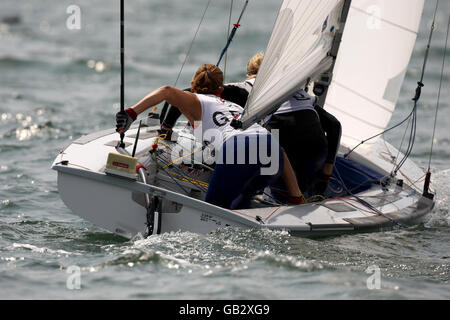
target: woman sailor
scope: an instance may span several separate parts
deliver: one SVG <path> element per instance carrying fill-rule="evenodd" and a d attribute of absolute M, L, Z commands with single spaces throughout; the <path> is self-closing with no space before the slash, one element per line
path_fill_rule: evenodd
<path fill-rule="evenodd" d="M 270 118 L 266 126 L 270 130 L 279 129 L 279 142 L 286 152 L 295 170 L 300 189 L 305 192 L 310 190 L 315 177 L 323 168 L 328 155 L 328 143 L 327 138 L 322 128 L 319 115 L 314 106 L 316 98 L 309 95 L 304 89 L 297 91 L 291 98 L 281 105 L 275 113 Z"/>
<path fill-rule="evenodd" d="M 276 129 L 280 130 L 280 143 L 290 160 L 296 172 L 300 189 L 311 194 L 324 194 L 328 186 L 328 181 L 332 174 L 341 136 L 341 124 L 335 117 L 316 104 L 316 98 L 311 96 L 304 90 L 299 90 L 289 100 L 282 104 L 275 114 L 268 118 L 266 126 L 269 130 Z M 264 57 L 264 53 L 259 53 L 251 58 L 247 66 L 248 77 L 245 82 L 230 84 L 244 88 L 249 94 L 253 87 L 259 69 Z M 231 96 L 228 100 L 233 101 Z"/>
<path fill-rule="evenodd" d="M 316 98 L 311 96 L 304 90 L 300 90 L 277 110 L 273 116 L 269 117 L 266 126 L 269 130 L 278 129 L 280 133 L 280 143 L 293 165 L 301 190 L 313 194 L 324 194 L 328 186 L 328 181 L 333 173 L 334 165 L 340 142 L 341 134 L 341 124 L 333 115 L 316 105 Z M 259 69 L 264 57 L 264 53 L 259 53 L 251 58 L 247 66 L 247 78 L 244 82 L 228 84 L 245 89 L 249 94 L 253 87 Z M 225 99 L 232 101 L 237 98 L 221 95 Z M 282 188 L 282 180 L 278 185 Z"/>
<path fill-rule="evenodd" d="M 223 90 L 223 73 L 217 66 L 206 64 L 198 69 L 191 83 L 191 92 L 185 91 L 169 86 L 162 87 L 149 94 L 135 105 L 116 116 L 118 132 L 125 132 L 140 113 L 164 101 L 176 106 L 188 120 L 197 131 L 201 127 L 202 140 L 206 143 L 215 144 L 218 148 L 215 169 L 210 180 L 205 201 L 229 209 L 249 208 L 252 197 L 281 176 L 288 189 L 291 203 L 303 203 L 303 198 L 288 158 L 283 155 L 283 151 L 267 130 L 256 124 L 244 131 L 235 130 L 230 124 L 232 120 L 240 115 L 243 111 L 242 107 L 221 99 L 220 95 Z M 265 153 L 270 158 L 269 162 L 260 155 Z"/>
<path fill-rule="evenodd" d="M 258 71 L 263 59 L 264 55 L 263 53 L 258 53 L 250 59 L 247 65 L 247 77 L 244 82 L 230 83 L 226 86 L 234 87 L 238 87 L 245 90 L 247 93 L 245 97 L 236 96 L 235 92 L 231 91 L 222 93 L 222 98 L 229 101 L 235 102 L 235 100 L 239 100 L 239 101 L 243 100 L 240 106 L 244 107 L 247 101 L 248 96 L 252 89 L 255 82 Z"/>
<path fill-rule="evenodd" d="M 258 53 L 250 59 L 247 65 L 247 77 L 245 81 L 241 82 L 225 84 L 220 95 L 222 99 L 232 102 L 241 106 L 241 107 L 245 107 L 250 91 L 252 90 L 255 79 L 264 55 L 263 53 Z M 181 115 L 181 113 L 179 109 L 166 103 L 161 114 L 161 133 L 165 135 L 169 141 L 173 130 L 172 129 Z M 190 87 L 189 89 L 185 89 L 185 91 L 190 91 Z"/>

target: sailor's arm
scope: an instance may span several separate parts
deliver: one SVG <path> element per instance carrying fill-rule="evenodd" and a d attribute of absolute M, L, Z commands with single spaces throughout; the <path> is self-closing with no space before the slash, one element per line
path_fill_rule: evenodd
<path fill-rule="evenodd" d="M 221 94 L 221 98 L 223 99 L 237 104 L 244 108 L 249 94 L 247 90 L 231 84 L 226 84 L 228 85 L 224 85 L 224 89 Z M 177 121 L 181 115 L 181 111 L 177 107 L 166 102 L 166 103 L 161 114 L 161 129 L 167 131 L 165 132 L 170 132 L 175 125 Z M 190 92 L 192 90 L 189 88 L 182 90 Z"/>
<path fill-rule="evenodd" d="M 167 101 L 166 102 L 161 112 L 161 129 L 168 131 L 171 131 L 182 114 L 180 110 L 175 106 L 170 105 Z M 189 88 L 182 90 L 185 91 L 191 92 L 191 88 Z"/>
<path fill-rule="evenodd" d="M 177 107 L 186 117 L 191 123 L 201 120 L 201 105 L 196 95 L 170 86 L 165 86 L 155 90 L 149 94 L 140 101 L 135 105 L 130 108 L 138 115 L 151 107 L 155 106 L 164 101 L 166 101 L 170 104 Z"/>

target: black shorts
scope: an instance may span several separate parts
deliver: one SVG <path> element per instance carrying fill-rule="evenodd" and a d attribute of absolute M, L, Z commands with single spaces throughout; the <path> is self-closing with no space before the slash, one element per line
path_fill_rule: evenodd
<path fill-rule="evenodd" d="M 303 110 L 284 114 L 273 115 L 267 124 L 267 128 L 272 131 L 275 129 L 279 129 L 279 141 L 281 146 L 285 151 L 296 173 L 299 186 L 302 191 L 307 191 L 312 180 L 317 173 L 317 171 L 322 169 L 326 156 L 328 144 L 325 134 L 321 126 L 317 113 L 311 110 Z"/>

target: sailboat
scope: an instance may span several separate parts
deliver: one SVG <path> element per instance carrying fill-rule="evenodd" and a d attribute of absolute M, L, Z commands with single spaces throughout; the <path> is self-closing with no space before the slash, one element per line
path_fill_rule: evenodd
<path fill-rule="evenodd" d="M 349 233 L 381 231 L 407 227 L 420 222 L 435 204 L 427 183 L 423 189 L 424 171 L 378 134 L 387 128 L 396 104 L 416 39 L 425 0 L 283 0 L 264 58 L 244 112 L 239 120 L 240 127 L 246 128 L 266 117 L 300 88 L 312 83 L 320 89 L 319 104 L 341 121 L 343 130 L 338 157 L 349 160 L 386 178 L 359 190 L 346 192 L 318 201 L 290 207 L 255 197 L 251 207 L 244 210 L 229 210 L 205 202 L 204 198 L 211 170 L 192 152 L 179 157 L 179 161 L 170 161 L 167 155 L 176 150 L 194 150 L 201 145 L 182 121 L 175 128 L 170 140 L 161 139 L 157 117 L 153 114 L 126 132 L 122 148 L 115 128 L 86 135 L 74 141 L 56 156 L 52 166 L 57 172 L 57 183 L 61 199 L 75 214 L 110 232 L 129 238 L 141 234 L 146 236 L 168 232 L 185 231 L 205 234 L 220 228 L 230 227 L 283 230 L 297 236 L 325 236 Z M 118 156 L 111 160 L 120 166 L 121 156 L 131 156 L 138 161 L 130 165 L 132 170 L 126 174 L 110 169 L 111 153 Z M 404 159 L 400 170 L 399 159 Z"/>

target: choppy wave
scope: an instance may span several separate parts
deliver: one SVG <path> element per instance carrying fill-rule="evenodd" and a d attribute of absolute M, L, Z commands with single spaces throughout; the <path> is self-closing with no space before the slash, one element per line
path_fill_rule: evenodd
<path fill-rule="evenodd" d="M 294 237 L 284 232 L 227 228 L 205 235 L 181 232 L 128 240 L 104 231 L 74 215 L 61 201 L 57 192 L 56 175 L 50 168 L 53 158 L 75 137 L 114 126 L 114 116 L 119 104 L 119 44 L 116 14 L 107 0 L 94 3 L 82 1 L 85 27 L 77 31 L 66 30 L 64 23 L 65 3 L 43 0 L 38 4 L 20 4 L 14 0 L 2 0 L 2 18 L 20 16 L 20 21 L 0 22 L 0 36 L 2 40 L 0 90 L 0 264 L 1 298 L 88 299 L 295 299 L 373 299 L 448 298 L 450 237 L 449 142 L 445 130 L 449 113 L 439 113 L 438 134 L 433 169 L 432 186 L 436 193 L 436 206 L 423 224 L 404 230 L 383 233 L 352 235 L 314 240 Z M 160 0 L 150 2 L 142 0 L 129 4 L 128 36 L 126 43 L 126 105 L 135 103 L 152 88 L 174 83 L 201 14 L 197 6 L 205 6 L 202 0 L 190 3 Z M 269 38 L 271 22 L 280 4 L 257 1 L 247 13 L 256 22 L 242 25 L 230 49 L 227 66 L 227 79 L 238 81 L 245 73 L 246 62 L 251 55 L 263 49 Z M 412 156 L 415 162 L 427 164 L 430 134 L 434 119 L 434 107 L 442 63 L 444 31 L 439 26 L 434 35 L 425 77 L 425 86 L 418 115 L 420 128 Z M 180 86 L 188 84 L 197 65 L 216 59 L 226 40 L 227 17 L 218 18 L 230 8 L 218 7 L 206 16 L 205 25 L 213 24 L 214 28 L 202 29 L 179 82 Z M 429 32 L 428 21 L 423 21 L 397 110 L 404 113 L 411 108 L 411 99 L 420 76 Z M 82 290 L 74 292 L 66 287 L 69 266 L 81 267 Z M 382 289 L 369 291 L 366 284 L 370 265 L 381 269 Z M 446 110 L 450 98 L 448 90 L 443 90 L 441 110 Z M 157 29 L 148 29 L 148 19 L 159 22 Z M 432 2 L 425 12 L 429 18 L 434 8 Z M 399 140 L 404 131 L 398 131 L 392 139 Z M 163 25 L 174 14 L 180 18 Z M 444 86 L 450 79 L 446 73 Z"/>
<path fill-rule="evenodd" d="M 433 176 L 433 182 L 432 186 L 436 193 L 436 206 L 432 213 L 429 216 L 426 226 L 431 227 L 450 227 L 450 186 L 447 181 L 450 181 L 450 169 L 439 172 Z"/>
<path fill-rule="evenodd" d="M 31 250 L 32 252 L 49 254 L 52 255 L 56 254 L 57 255 L 65 255 L 67 256 L 72 254 L 76 254 L 77 253 L 73 253 L 62 250 L 54 250 L 44 247 L 38 247 L 30 244 L 26 244 L 14 243 L 13 242 L 12 249 L 22 249 Z"/>

